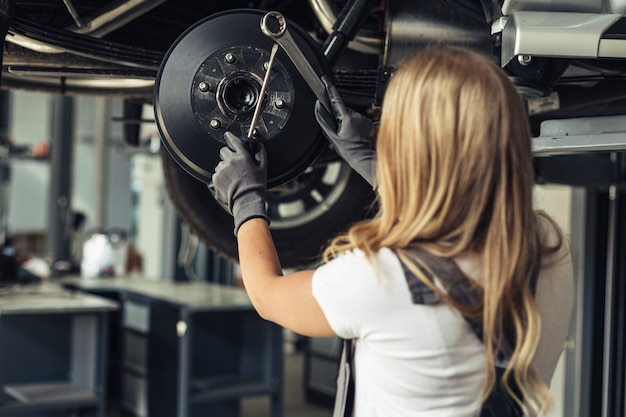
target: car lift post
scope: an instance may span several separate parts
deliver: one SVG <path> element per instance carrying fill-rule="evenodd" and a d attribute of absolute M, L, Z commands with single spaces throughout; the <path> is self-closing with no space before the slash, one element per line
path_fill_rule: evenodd
<path fill-rule="evenodd" d="M 72 97 L 64 96 L 55 96 L 53 100 L 53 107 L 51 133 L 51 176 L 48 225 L 49 229 L 48 236 L 48 252 L 51 256 L 53 263 L 60 260 L 66 261 L 71 259 L 72 217 L 71 212 L 73 144 L 74 103 Z"/>

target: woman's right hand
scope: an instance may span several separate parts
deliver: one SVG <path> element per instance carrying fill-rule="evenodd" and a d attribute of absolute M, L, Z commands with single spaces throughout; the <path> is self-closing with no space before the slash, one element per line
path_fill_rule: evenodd
<path fill-rule="evenodd" d="M 325 86 L 331 108 L 332 114 L 317 100 L 315 107 L 315 116 L 325 135 L 332 144 L 334 148 L 341 157 L 374 188 L 376 188 L 375 155 L 375 142 L 373 136 L 373 122 L 365 116 L 345 106 L 335 87 L 325 75 L 321 78 Z"/>

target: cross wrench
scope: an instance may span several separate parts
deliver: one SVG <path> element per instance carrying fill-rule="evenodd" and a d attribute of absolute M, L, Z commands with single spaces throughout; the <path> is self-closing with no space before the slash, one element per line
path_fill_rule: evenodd
<path fill-rule="evenodd" d="M 264 34 L 275 41 L 285 52 L 323 106 L 330 112 L 332 112 L 325 88 L 319 76 L 308 61 L 304 54 L 291 35 L 287 27 L 287 23 L 285 18 L 280 12 L 274 11 L 270 11 L 261 19 L 261 29 Z M 274 32 L 268 27 L 268 18 L 276 19 L 279 25 L 279 30 Z"/>

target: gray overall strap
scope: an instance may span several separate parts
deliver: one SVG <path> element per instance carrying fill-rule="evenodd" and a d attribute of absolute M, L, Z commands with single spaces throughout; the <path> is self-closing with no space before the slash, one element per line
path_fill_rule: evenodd
<path fill-rule="evenodd" d="M 337 389 L 332 417 L 351 417 L 354 403 L 354 378 L 353 361 L 355 344 L 353 339 L 344 339 L 342 352 L 337 380 Z"/>
<path fill-rule="evenodd" d="M 471 307 L 482 303 L 482 293 L 478 286 L 464 274 L 453 260 L 436 256 L 414 247 L 411 252 L 416 255 L 415 261 L 428 280 L 434 283 L 439 282 L 443 289 L 453 300 L 461 305 Z M 405 275 L 414 304 L 437 304 L 441 302 L 437 294 L 412 273 L 406 265 L 402 264 Z M 504 365 L 513 352 L 505 333 L 505 337 L 498 347 L 497 358 L 499 364 Z M 474 334 L 483 342 L 483 324 L 481 318 L 474 318 L 463 315 L 464 319 L 469 325 Z"/>
<path fill-rule="evenodd" d="M 452 259 L 438 257 L 414 247 L 410 252 L 415 255 L 414 260 L 427 279 L 434 283 L 438 283 L 443 286 L 444 290 L 455 302 L 465 306 L 473 306 L 482 302 L 482 294 L 479 289 L 458 267 Z M 477 413 L 476 417 L 523 417 L 522 410 L 506 391 L 501 383 L 505 367 L 496 366 L 496 385 Z M 406 265 L 402 264 L 409 289 L 411 293 L 413 304 L 435 305 L 441 303 L 437 294 L 416 276 Z M 463 317 L 479 340 L 483 341 L 483 331 L 482 320 L 468 317 L 464 315 Z M 506 359 L 510 357 L 512 350 L 509 343 L 505 341 L 499 347 L 497 356 L 498 362 L 504 363 Z M 512 379 L 508 383 L 518 397 L 522 398 L 520 391 Z"/>

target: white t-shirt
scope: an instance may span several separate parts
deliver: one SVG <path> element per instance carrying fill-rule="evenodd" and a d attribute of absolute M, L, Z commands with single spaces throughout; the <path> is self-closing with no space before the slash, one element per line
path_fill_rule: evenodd
<path fill-rule="evenodd" d="M 313 275 L 312 290 L 332 329 L 342 338 L 356 338 L 354 363 L 356 384 L 354 417 L 469 417 L 474 415 L 484 379 L 484 347 L 459 312 L 443 303 L 432 305 L 413 304 L 400 261 L 390 249 L 382 249 L 377 254 L 378 274 L 362 252 L 357 250 L 349 252 L 318 268 Z M 536 299 L 543 322 L 542 337 L 532 366 L 548 384 L 562 351 L 573 304 L 573 276 L 570 257 L 566 256 L 562 261 L 541 271 L 538 279 Z M 471 277 L 467 260 L 458 263 L 462 271 Z"/>

